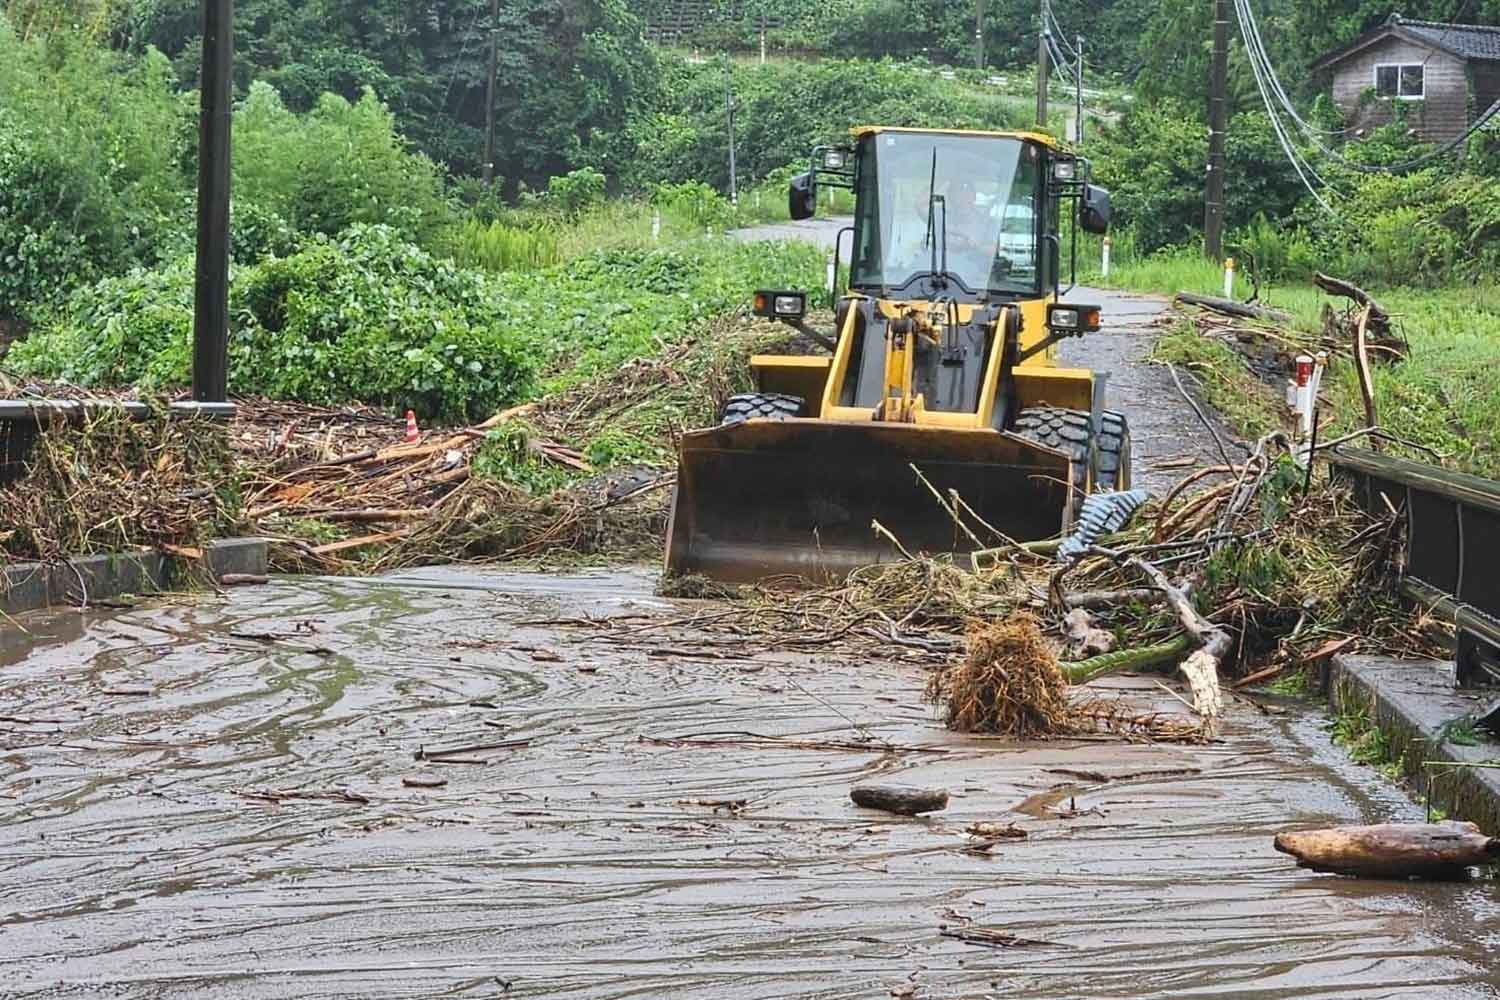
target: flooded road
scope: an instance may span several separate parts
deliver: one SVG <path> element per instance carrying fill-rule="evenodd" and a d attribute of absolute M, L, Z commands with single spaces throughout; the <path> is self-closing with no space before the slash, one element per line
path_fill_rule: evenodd
<path fill-rule="evenodd" d="M 718 647 L 642 629 L 639 641 L 560 621 L 601 615 L 679 616 L 681 610 L 651 595 L 652 573 L 626 571 L 575 576 L 430 571 L 381 581 L 298 579 L 148 610 L 32 616 L 0 630 L 0 995 L 7 997 L 503 997 L 671 998 L 865 997 L 1494 997 L 1500 932 L 1496 882 L 1450 885 L 1366 882 L 1303 873 L 1270 847 L 1276 830 L 1334 822 L 1421 818 L 1419 810 L 1329 748 L 1316 717 L 1232 707 L 1223 741 L 1202 748 L 1095 741 L 1018 746 L 953 736 L 919 700 L 926 674 L 913 665 Z M 912 820 L 854 808 L 848 786 L 869 778 L 947 787 L 955 796 L 947 812 Z M 972 822 L 1014 823 L 1028 835 L 974 854 L 965 830 Z M 1152 679 L 1115 681 L 1155 698 Z"/>

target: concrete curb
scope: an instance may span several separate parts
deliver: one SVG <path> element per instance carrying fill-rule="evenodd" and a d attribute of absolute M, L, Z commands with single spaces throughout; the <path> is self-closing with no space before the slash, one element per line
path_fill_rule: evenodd
<path fill-rule="evenodd" d="M 1500 763 L 1500 747 L 1493 745 L 1465 746 L 1444 739 L 1443 730 L 1452 721 L 1473 716 L 1493 703 L 1496 697 L 1455 688 L 1453 663 L 1429 660 L 1410 661 L 1376 656 L 1348 655 L 1334 657 L 1328 670 L 1327 691 L 1330 708 L 1337 713 L 1368 710 L 1372 721 L 1384 734 L 1392 752 L 1420 791 L 1453 819 L 1474 821 L 1490 836 L 1500 835 L 1500 770 L 1478 768 L 1424 769 L 1423 761 L 1467 763 Z"/>
<path fill-rule="evenodd" d="M 182 572 L 205 568 L 215 579 L 229 573 L 260 575 L 266 573 L 269 545 L 264 539 L 246 538 L 215 541 L 205 547 L 202 564 L 192 564 L 151 549 L 80 557 L 56 563 L 20 563 L 0 568 L 0 611 L 10 615 L 55 606 L 77 607 L 84 592 L 91 601 L 112 599 L 125 594 L 149 594 L 169 590 Z"/>

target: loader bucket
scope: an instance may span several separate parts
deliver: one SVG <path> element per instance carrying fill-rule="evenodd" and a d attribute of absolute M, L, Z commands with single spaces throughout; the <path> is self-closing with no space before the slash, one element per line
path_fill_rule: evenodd
<path fill-rule="evenodd" d="M 729 582 L 751 582 L 783 574 L 818 582 L 839 579 L 857 567 L 900 558 L 894 547 L 871 528 L 877 519 L 911 554 L 966 553 L 976 548 L 910 468 L 914 464 L 945 499 L 953 489 L 984 521 L 1016 541 L 1039 540 L 1059 533 L 1070 501 L 1068 459 L 1064 454 L 1015 436 L 990 430 L 936 428 L 874 422 L 858 424 L 820 420 L 756 421 L 688 433 L 682 438 L 676 492 L 668 533 L 666 564 L 669 575 L 698 574 Z M 970 517 L 971 528 L 985 545 L 999 543 Z"/>

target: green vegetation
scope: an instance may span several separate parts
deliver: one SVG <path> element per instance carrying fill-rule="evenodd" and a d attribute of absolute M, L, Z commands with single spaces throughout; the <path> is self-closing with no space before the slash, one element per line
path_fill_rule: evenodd
<path fill-rule="evenodd" d="M 477 419 L 535 392 L 542 375 L 560 383 L 666 348 L 702 320 L 739 306 L 758 285 L 816 285 L 822 270 L 821 254 L 809 247 L 706 241 L 664 249 L 598 251 L 538 273 L 507 272 L 494 276 L 456 266 L 407 242 L 391 227 L 355 225 L 335 239 L 315 235 L 289 258 L 270 257 L 236 273 L 232 288 L 231 367 L 235 391 L 324 403 L 358 400 L 455 420 Z M 185 261 L 103 280 L 76 293 L 67 307 L 10 350 L 5 366 L 20 374 L 64 379 L 83 385 L 182 385 L 190 378 L 192 268 Z"/>
<path fill-rule="evenodd" d="M 1269 690 L 1284 697 L 1297 698 L 1308 698 L 1316 692 L 1316 681 L 1312 668 L 1294 668 L 1286 671 L 1269 685 Z"/>
<path fill-rule="evenodd" d="M 1376 768 L 1390 780 L 1396 781 L 1405 777 L 1405 752 L 1396 750 L 1374 719 L 1372 706 L 1368 701 L 1352 696 L 1341 699 L 1341 706 L 1330 722 L 1332 741 L 1343 748 L 1355 762 Z"/>
<path fill-rule="evenodd" d="M 1489 375 L 1500 363 L 1500 291 L 1490 284 L 1427 289 L 1371 287 L 1411 347 L 1405 360 L 1377 362 L 1373 371 L 1382 427 L 1396 436 L 1432 448 L 1449 466 L 1482 476 L 1500 477 L 1500 385 Z M 1183 366 L 1196 376 L 1204 399 L 1221 411 L 1238 430 L 1254 437 L 1276 426 L 1281 386 L 1265 383 L 1226 340 L 1201 335 L 1191 322 L 1184 321 L 1158 341 L 1155 357 Z M 1191 249 L 1140 255 L 1116 247 L 1109 280 L 1098 275 L 1096 247 L 1081 258 L 1093 265 L 1085 280 L 1129 290 L 1170 294 L 1179 290 L 1222 295 L 1223 270 Z M 1292 326 L 1274 332 L 1308 348 L 1318 348 L 1325 306 L 1343 310 L 1345 301 L 1332 299 L 1306 281 L 1262 282 L 1258 303 L 1293 315 Z M 1332 410 L 1325 413 L 1324 437 L 1345 433 L 1362 423 L 1363 411 L 1352 363 L 1344 356 L 1335 357 L 1322 386 Z M 1432 460 L 1429 453 L 1416 451 L 1412 456 Z M 1243 296 L 1247 283 L 1242 276 L 1238 286 Z"/>

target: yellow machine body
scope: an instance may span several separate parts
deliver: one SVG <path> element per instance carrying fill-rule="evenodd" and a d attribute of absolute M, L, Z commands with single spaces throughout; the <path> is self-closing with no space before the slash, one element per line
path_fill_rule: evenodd
<path fill-rule="evenodd" d="M 787 573 L 808 580 L 836 579 L 856 567 L 920 552 L 962 553 L 1007 539 L 1031 540 L 1053 536 L 1071 517 L 1078 485 L 1074 456 L 1013 432 L 1009 423 L 1020 410 L 1041 405 L 1084 412 L 1097 407 L 1093 372 L 1059 366 L 1047 316 L 1057 285 L 1036 278 L 1033 294 L 908 296 L 855 287 L 841 300 L 831 355 L 758 355 L 750 359 L 758 393 L 803 401 L 792 419 L 749 419 L 684 434 L 666 556 L 668 570 L 745 583 Z M 997 136 L 1053 150 L 1052 139 L 1030 134 L 942 133 L 947 136 Z M 927 394 L 962 382 L 939 406 Z M 856 139 L 905 130 L 855 130 Z M 963 286 L 956 275 L 947 287 Z"/>

